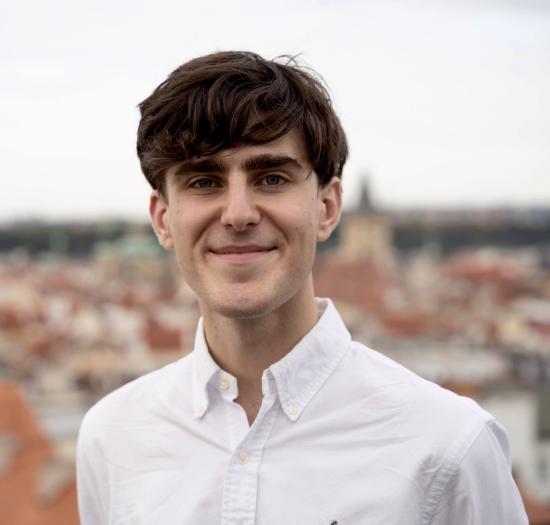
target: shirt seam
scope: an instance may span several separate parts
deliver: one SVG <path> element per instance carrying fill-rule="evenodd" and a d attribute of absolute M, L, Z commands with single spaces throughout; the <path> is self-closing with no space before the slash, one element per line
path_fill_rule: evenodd
<path fill-rule="evenodd" d="M 483 430 L 487 428 L 488 424 L 491 420 L 487 421 L 479 416 L 472 425 L 472 429 L 468 432 L 462 440 L 445 455 L 439 475 L 436 475 L 433 485 L 426 498 L 427 503 L 425 511 L 421 514 L 425 516 L 422 523 L 426 525 L 432 525 L 438 508 L 442 498 L 451 482 L 458 474 L 460 466 Z"/>
<path fill-rule="evenodd" d="M 100 501 L 103 516 L 107 518 L 107 522 L 109 522 L 111 513 L 111 504 L 110 491 L 107 493 L 108 501 L 104 500 L 102 492 L 99 488 L 100 484 L 98 479 L 97 472 L 94 466 L 95 461 L 91 461 L 91 456 L 96 455 L 89 449 L 94 447 L 94 451 L 101 458 L 101 462 L 105 467 L 105 475 L 108 481 L 110 476 L 107 459 L 99 440 L 91 429 L 83 427 L 81 431 L 82 435 L 79 439 L 79 450 L 77 453 L 86 464 L 87 471 L 83 474 L 82 468 L 78 469 L 78 460 L 77 463 L 77 469 L 81 471 L 80 475 L 82 479 L 86 477 L 87 479 L 92 478 L 95 491 Z M 89 416 L 86 424 L 90 425 Z M 78 481 L 77 483 L 77 493 L 79 492 Z M 79 466 L 82 467 L 82 461 Z"/>

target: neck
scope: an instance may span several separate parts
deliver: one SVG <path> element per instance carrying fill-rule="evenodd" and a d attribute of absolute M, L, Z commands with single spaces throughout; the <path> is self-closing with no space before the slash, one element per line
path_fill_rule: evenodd
<path fill-rule="evenodd" d="M 212 356 L 222 369 L 236 377 L 239 389 L 239 395 L 236 401 L 245 409 L 249 422 L 253 421 L 261 404 L 262 394 L 261 380 L 264 370 L 284 357 L 315 324 L 318 318 L 311 279 L 309 279 L 303 290 L 276 310 L 259 318 L 245 319 L 235 319 L 224 317 L 203 307 L 203 315 L 205 336 Z"/>

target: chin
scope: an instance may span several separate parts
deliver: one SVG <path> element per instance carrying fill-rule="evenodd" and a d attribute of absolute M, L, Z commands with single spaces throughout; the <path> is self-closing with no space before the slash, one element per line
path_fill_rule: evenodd
<path fill-rule="evenodd" d="M 254 319 L 262 317 L 271 313 L 285 303 L 287 298 L 282 295 L 263 292 L 258 290 L 232 289 L 225 292 L 222 296 L 217 295 L 215 299 L 207 301 L 204 305 L 207 309 L 224 317 L 232 319 Z"/>
<path fill-rule="evenodd" d="M 231 300 L 233 301 L 222 301 L 209 305 L 209 309 L 224 317 L 231 319 L 256 319 L 269 314 L 276 308 L 264 301 L 253 300 L 245 301 Z"/>

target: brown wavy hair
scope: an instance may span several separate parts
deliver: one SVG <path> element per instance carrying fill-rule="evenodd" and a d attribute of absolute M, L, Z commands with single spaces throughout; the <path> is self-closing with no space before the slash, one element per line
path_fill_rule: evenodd
<path fill-rule="evenodd" d="M 309 160 L 318 177 L 321 188 L 334 176 L 341 177 L 348 152 L 346 137 L 321 77 L 312 70 L 300 66 L 293 57 L 281 57 L 275 60 L 267 60 L 252 52 L 227 51 L 215 53 L 193 59 L 177 68 L 139 106 L 141 117 L 138 129 L 137 151 L 143 173 L 154 189 L 164 190 L 164 175 L 167 169 L 177 163 L 190 158 L 211 155 L 225 149 L 243 145 L 268 143 L 295 128 L 301 133 Z"/>

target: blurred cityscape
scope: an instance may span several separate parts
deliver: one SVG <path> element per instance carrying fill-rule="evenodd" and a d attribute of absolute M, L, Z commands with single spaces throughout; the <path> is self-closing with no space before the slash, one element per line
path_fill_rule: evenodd
<path fill-rule="evenodd" d="M 358 208 L 346 214 L 331 241 L 321 246 L 314 270 L 317 295 L 332 297 L 354 338 L 400 362 L 422 376 L 476 400 L 497 417 L 506 428 L 511 441 L 514 473 L 523 495 L 532 525 L 550 524 L 550 209 L 436 210 L 391 211 L 374 208 L 365 183 Z M 105 394 L 137 376 L 175 360 L 191 350 L 199 311 L 193 293 L 181 278 L 171 254 L 162 252 L 148 224 L 117 222 L 59 224 L 34 222 L 0 225 L 0 504 L 2 525 L 77 524 L 74 467 L 75 440 L 81 418 L 88 407 Z"/>

